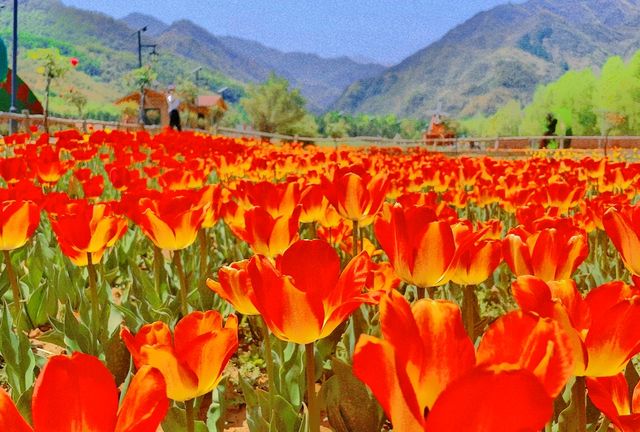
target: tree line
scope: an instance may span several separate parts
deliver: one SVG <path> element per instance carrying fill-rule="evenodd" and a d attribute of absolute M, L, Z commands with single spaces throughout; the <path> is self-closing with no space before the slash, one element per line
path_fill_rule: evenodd
<path fill-rule="evenodd" d="M 510 100 L 494 114 L 489 116 L 479 115 L 459 121 L 460 132 L 470 136 L 536 136 L 543 135 L 547 129 L 550 117 L 557 121 L 555 131 L 556 135 L 640 135 L 640 50 L 627 63 L 619 56 L 610 57 L 597 74 L 592 68 L 566 72 L 558 80 L 538 87 L 530 103 L 523 107 L 518 100 Z"/>

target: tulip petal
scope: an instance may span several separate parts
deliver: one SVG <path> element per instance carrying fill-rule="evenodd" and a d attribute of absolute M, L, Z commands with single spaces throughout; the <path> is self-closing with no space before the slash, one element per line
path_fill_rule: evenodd
<path fill-rule="evenodd" d="M 368 335 L 362 335 L 357 343 L 353 357 L 353 370 L 355 375 L 369 387 L 376 398 L 393 424 L 394 430 L 403 431 L 417 431 L 422 430 L 422 414 L 412 387 L 406 374 L 400 366 L 396 364 L 393 346 L 386 341 L 378 339 Z"/>
<path fill-rule="evenodd" d="M 204 394 L 211 391 L 217 384 L 226 365 L 238 346 L 237 328 L 238 324 L 236 315 L 230 315 L 223 329 L 222 324 L 222 317 L 218 311 L 209 311 L 205 312 L 193 312 L 182 319 L 176 326 L 174 332 L 175 336 L 176 354 L 181 361 L 188 366 L 190 370 L 194 372 L 198 379 L 198 395 Z"/>
<path fill-rule="evenodd" d="M 82 353 L 74 353 L 69 357 L 58 355 L 50 358 L 38 377 L 34 391 L 32 405 L 34 429 L 39 432 L 83 432 L 87 431 L 98 432 L 114 432 L 118 405 L 118 394 L 114 379 L 108 370 L 97 358 Z"/>
<path fill-rule="evenodd" d="M 148 345 L 143 345 L 140 352 L 140 357 L 142 364 L 151 366 L 159 370 L 162 374 L 167 385 L 167 396 L 171 399 L 178 401 L 183 401 L 191 399 L 197 396 L 198 383 L 198 379 L 194 372 L 179 361 L 172 347 L 162 346 L 153 347 Z"/>
<path fill-rule="evenodd" d="M 15 405 L 8 394 L 0 387 L 0 431 L 17 432 L 33 432 L 32 428 L 28 425 L 22 416 L 18 411 Z"/>
<path fill-rule="evenodd" d="M 541 430 L 551 417 L 553 412 L 553 401 L 548 396 L 543 387 L 531 372 L 524 370 L 494 372 L 489 370 L 476 369 L 449 386 L 441 395 L 428 415 L 424 431 L 435 432 L 484 431 L 499 432 L 533 432 Z"/>
<path fill-rule="evenodd" d="M 574 369 L 574 361 L 569 338 L 561 329 L 555 321 L 521 311 L 514 311 L 499 318 L 491 324 L 483 336 L 477 351 L 477 361 L 479 365 L 505 365 L 514 366 L 519 369 L 526 369 L 532 372 L 544 386 L 550 397 L 556 397 L 564 387 Z"/>
<path fill-rule="evenodd" d="M 149 366 L 143 366 L 136 374 L 133 378 L 126 394 L 119 412 L 115 432 L 155 432 L 167 413 L 169 406 L 169 402 L 167 398 L 166 385 L 165 381 L 160 371 Z"/>
<path fill-rule="evenodd" d="M 585 340 L 585 344 L 588 352 L 589 362 L 585 375 L 592 377 L 612 376 L 622 372 L 630 359 L 640 351 L 640 326 L 628 324 L 640 321 L 640 297 L 635 297 L 630 300 L 624 300 L 606 311 L 595 317 Z"/>
<path fill-rule="evenodd" d="M 590 378 L 586 378 L 589 399 L 602 413 L 618 427 L 622 428 L 619 417 L 625 415 L 631 414 L 631 410 L 628 385 L 623 373 L 610 377 Z"/>
<path fill-rule="evenodd" d="M 313 342 L 319 338 L 324 320 L 324 307 L 320 299 L 315 299 L 300 290 L 295 286 L 291 277 L 283 275 L 277 271 L 266 257 L 257 255 L 252 258 L 248 267 L 252 285 L 256 296 L 256 305 L 272 332 L 280 339 L 302 344 Z"/>
<path fill-rule="evenodd" d="M 604 214 L 602 222 L 606 232 L 621 256 L 626 268 L 634 275 L 640 275 L 640 263 L 639 256 L 637 252 L 640 248 L 640 239 L 631 222 L 628 218 L 614 209 L 610 209 Z"/>

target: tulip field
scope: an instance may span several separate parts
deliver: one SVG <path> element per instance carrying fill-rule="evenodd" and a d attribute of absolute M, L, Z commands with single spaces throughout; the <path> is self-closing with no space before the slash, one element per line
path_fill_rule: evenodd
<path fill-rule="evenodd" d="M 153 136 L 146 132 L 96 131 L 86 135 L 71 130 L 49 135 L 12 135 L 0 143 L 0 432 L 101 432 L 212 431 L 291 432 L 540 431 L 569 432 L 640 431 L 640 379 L 636 357 L 640 350 L 640 250 L 639 163 L 625 162 L 619 154 L 540 153 L 518 158 L 450 157 L 424 149 L 324 147 L 166 131 Z"/>

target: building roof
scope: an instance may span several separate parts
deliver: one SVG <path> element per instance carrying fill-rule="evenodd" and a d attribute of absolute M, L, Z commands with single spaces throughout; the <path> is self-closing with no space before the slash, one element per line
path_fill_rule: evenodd
<path fill-rule="evenodd" d="M 201 107 L 217 107 L 223 110 L 227 110 L 227 107 L 222 96 L 218 94 L 212 95 L 198 95 L 196 102 L 196 106 Z"/>

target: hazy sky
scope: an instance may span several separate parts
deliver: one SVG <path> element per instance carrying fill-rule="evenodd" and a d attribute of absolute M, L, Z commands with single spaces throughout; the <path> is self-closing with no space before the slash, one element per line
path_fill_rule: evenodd
<path fill-rule="evenodd" d="M 133 12 L 140 12 L 154 16 L 168 23 L 183 18 L 192 20 L 216 35 L 232 35 L 258 41 L 266 45 L 286 51 L 312 52 L 328 57 L 345 55 L 369 58 L 386 63 L 397 62 L 443 36 L 447 31 L 477 13 L 508 1 L 504 0 L 255 0 L 61 0 L 66 4 L 85 9 L 97 10 L 119 18 Z"/>

